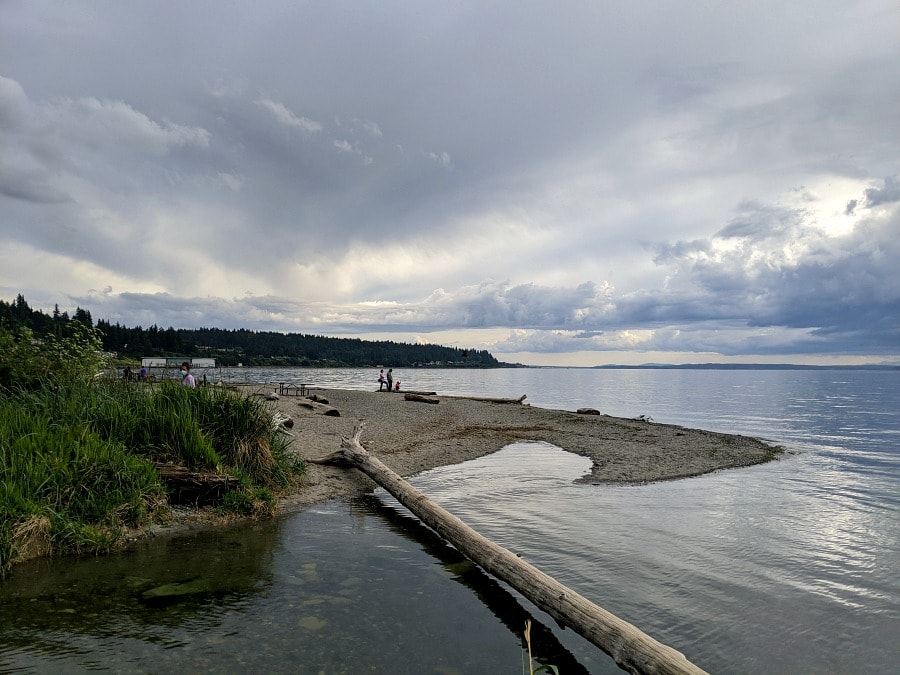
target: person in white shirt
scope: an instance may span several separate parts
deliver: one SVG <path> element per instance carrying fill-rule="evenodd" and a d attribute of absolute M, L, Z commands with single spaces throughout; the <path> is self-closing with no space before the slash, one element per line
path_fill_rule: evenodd
<path fill-rule="evenodd" d="M 196 388 L 196 383 L 194 377 L 190 372 L 190 364 L 186 361 L 181 364 L 182 385 L 191 388 Z"/>

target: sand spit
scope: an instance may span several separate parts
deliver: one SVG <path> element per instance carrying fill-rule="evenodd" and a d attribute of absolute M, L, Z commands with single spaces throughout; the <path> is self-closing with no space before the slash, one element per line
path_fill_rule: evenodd
<path fill-rule="evenodd" d="M 754 465 L 773 459 L 779 450 L 757 439 L 655 423 L 648 421 L 541 408 L 523 404 L 489 402 L 467 398 L 436 395 L 438 405 L 406 400 L 403 393 L 316 389 L 311 393 L 339 412 L 340 416 L 329 416 L 302 406 L 303 399 L 293 396 L 277 397 L 271 404 L 294 421 L 292 450 L 307 459 L 321 458 L 340 447 L 341 436 L 351 436 L 358 420 L 366 422 L 361 441 L 366 449 L 403 477 L 439 466 L 454 464 L 492 453 L 511 443 L 521 441 L 543 441 L 593 460 L 591 472 L 579 480 L 586 483 L 640 483 L 690 477 L 722 469 Z M 301 491 L 285 500 L 285 506 L 309 504 L 372 489 L 375 484 L 357 470 L 310 464 Z M 266 397 L 274 396 L 275 385 L 246 385 L 241 388 Z"/>

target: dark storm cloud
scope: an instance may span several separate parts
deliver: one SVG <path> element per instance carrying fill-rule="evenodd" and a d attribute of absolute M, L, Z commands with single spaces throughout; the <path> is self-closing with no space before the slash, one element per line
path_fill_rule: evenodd
<path fill-rule="evenodd" d="M 900 182 L 896 177 L 890 176 L 885 178 L 883 187 L 881 189 L 875 188 L 870 188 L 865 191 L 865 205 L 869 208 L 885 204 L 900 202 Z"/>
<path fill-rule="evenodd" d="M 488 3 L 305 3 L 133 2 L 9 0 L 0 6 L 0 159 L 1 293 L 53 304 L 60 294 L 123 323 L 347 332 L 509 329 L 504 349 L 716 351 L 720 353 L 896 353 L 897 276 L 888 260 L 896 256 L 900 74 L 897 4 L 878 0 L 792 8 L 748 4 Z"/>

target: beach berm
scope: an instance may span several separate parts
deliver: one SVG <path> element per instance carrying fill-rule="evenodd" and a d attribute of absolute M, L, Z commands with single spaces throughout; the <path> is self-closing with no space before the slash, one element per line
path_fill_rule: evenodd
<path fill-rule="evenodd" d="M 643 483 L 695 476 L 719 470 L 754 465 L 774 459 L 780 449 L 754 438 L 687 428 L 649 421 L 542 408 L 522 403 L 501 403 L 436 393 L 437 405 L 407 399 L 402 393 L 325 389 L 312 389 L 310 393 L 340 414 L 331 416 L 300 404 L 297 397 L 277 397 L 274 393 L 276 385 L 242 385 L 242 390 L 269 398 L 278 411 L 294 420 L 292 450 L 308 461 L 322 458 L 340 448 L 341 437 L 351 437 L 356 423 L 364 420 L 363 446 L 399 475 L 408 476 L 439 466 L 458 463 L 496 452 L 513 442 L 542 441 L 593 460 L 590 472 L 578 480 L 585 483 Z M 299 491 L 283 500 L 282 507 L 300 506 L 373 489 L 375 483 L 357 470 L 310 463 Z"/>

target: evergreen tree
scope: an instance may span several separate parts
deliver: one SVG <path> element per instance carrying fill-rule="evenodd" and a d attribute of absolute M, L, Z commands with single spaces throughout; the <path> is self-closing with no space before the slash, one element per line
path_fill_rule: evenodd
<path fill-rule="evenodd" d="M 212 328 L 184 329 L 160 329 L 155 323 L 146 329 L 139 326 L 131 328 L 101 318 L 96 325 L 104 351 L 136 358 L 146 356 L 201 356 L 215 358 L 220 365 L 322 366 L 371 367 L 388 364 L 392 367 L 500 367 L 505 366 L 486 350 L 465 349 L 431 344 L 414 344 L 267 331 L 231 330 Z M 15 334 L 24 329 L 31 330 L 36 337 L 47 335 L 61 336 L 76 322 L 89 329 L 94 327 L 90 312 L 78 306 L 72 319 L 56 305 L 50 316 L 29 307 L 24 297 L 20 293 L 11 304 L 0 300 L 0 326 Z"/>

